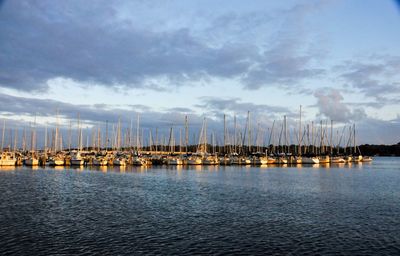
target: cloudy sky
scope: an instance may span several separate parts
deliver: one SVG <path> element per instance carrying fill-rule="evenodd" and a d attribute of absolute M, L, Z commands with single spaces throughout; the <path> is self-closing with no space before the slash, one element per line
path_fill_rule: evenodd
<path fill-rule="evenodd" d="M 227 122 L 231 126 L 235 115 L 243 128 L 248 110 L 251 114 L 253 127 L 260 126 L 266 134 L 274 122 L 281 123 L 285 114 L 294 134 L 299 121 L 299 106 L 302 105 L 302 123 L 306 124 L 332 121 L 338 131 L 345 125 L 356 124 L 358 143 L 393 144 L 400 142 L 400 8 L 395 0 L 344 0 L 230 1 L 200 0 L 187 1 L 157 0 L 116 1 L 100 0 L 96 1 L 8 0 L 0 2 L 0 118 L 6 120 L 7 128 L 25 127 L 36 118 L 37 125 L 54 125 L 57 118 L 59 125 L 67 127 L 71 120 L 76 123 L 78 112 L 81 122 L 89 128 L 105 122 L 116 123 L 119 119 L 127 126 L 140 114 L 142 127 L 165 129 L 172 126 L 181 127 L 187 114 L 192 131 L 201 126 L 204 116 L 217 135 L 223 128 L 223 114 L 227 115 Z"/>

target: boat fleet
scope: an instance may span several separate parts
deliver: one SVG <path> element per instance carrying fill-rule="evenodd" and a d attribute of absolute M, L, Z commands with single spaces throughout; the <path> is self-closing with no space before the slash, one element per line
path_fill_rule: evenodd
<path fill-rule="evenodd" d="M 143 145 L 143 131 L 139 126 L 139 114 L 137 119 L 136 138 L 135 146 L 131 119 L 131 128 L 124 134 L 122 130 L 120 118 L 116 127 L 113 126 L 111 139 L 108 135 L 108 126 L 106 126 L 106 134 L 101 135 L 100 126 L 92 133 L 92 146 L 83 147 L 83 135 L 78 114 L 77 145 L 76 149 L 71 147 L 71 129 L 69 133 L 69 142 L 68 149 L 63 149 L 62 135 L 57 124 L 50 138 L 45 127 L 44 147 L 38 151 L 36 144 L 36 127 L 31 127 L 31 149 L 27 150 L 25 131 L 23 137 L 22 148 L 17 148 L 16 134 L 14 146 L 3 147 L 5 139 L 5 121 L 3 127 L 3 133 L 0 151 L 0 166 L 17 166 L 21 165 L 32 166 L 115 166 L 184 165 L 294 165 L 339 164 L 367 162 L 371 162 L 372 158 L 368 156 L 363 156 L 356 144 L 355 125 L 348 127 L 347 143 L 345 143 L 345 126 L 341 136 L 337 135 L 338 142 L 334 144 L 333 133 L 333 121 L 329 132 L 327 121 L 323 127 L 322 120 L 318 129 L 314 127 L 314 123 L 303 127 L 301 123 L 301 107 L 300 105 L 299 127 L 290 134 L 285 115 L 280 128 L 275 126 L 275 120 L 269 132 L 269 142 L 265 141 L 259 128 L 252 130 L 250 112 L 247 113 L 246 124 L 241 132 L 236 123 L 236 115 L 234 118 L 233 135 L 229 133 L 226 123 L 226 116 L 224 115 L 223 142 L 216 143 L 216 134 L 211 132 L 211 144 L 207 139 L 210 135 L 207 131 L 207 122 L 205 117 L 198 138 L 198 143 L 189 144 L 188 119 L 185 115 L 184 132 L 184 137 L 180 129 L 179 138 L 179 145 L 175 145 L 175 133 L 171 127 L 168 139 L 160 140 L 156 130 L 155 141 L 150 130 L 147 147 Z M 123 143 L 124 138 L 129 143 Z M 52 140 L 49 146 L 47 140 Z M 89 133 L 86 140 L 89 141 Z M 252 132 L 256 134 L 255 139 Z"/>
<path fill-rule="evenodd" d="M 163 165 L 169 165 L 173 166 L 180 165 L 251 165 L 255 166 L 266 165 L 303 165 L 326 164 L 341 164 L 365 162 L 371 162 L 373 157 L 358 155 L 336 156 L 323 155 L 325 156 L 300 156 L 288 154 L 282 154 L 276 155 L 256 152 L 248 155 L 240 155 L 236 153 L 221 155 L 223 154 L 210 154 L 202 152 L 192 153 L 182 153 L 178 152 L 172 153 L 161 152 L 157 153 L 144 151 L 140 152 L 130 151 L 108 151 L 104 150 L 99 152 L 91 150 L 83 151 L 72 151 L 63 151 L 53 155 L 45 152 L 41 152 L 34 156 L 30 154 L 26 155 L 21 152 L 13 152 L 5 151 L 0 154 L 0 166 L 17 166 L 21 165 L 32 166 L 125 166 L 129 165 L 136 166 Z"/>

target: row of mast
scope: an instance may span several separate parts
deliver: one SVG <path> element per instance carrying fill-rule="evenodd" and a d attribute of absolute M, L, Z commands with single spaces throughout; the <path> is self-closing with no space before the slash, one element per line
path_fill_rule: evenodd
<path fill-rule="evenodd" d="M 296 135 L 297 145 L 293 142 L 291 147 L 289 144 L 290 135 L 287 125 L 287 118 L 285 114 L 279 133 L 277 147 L 275 142 L 277 133 L 274 131 L 276 124 L 275 119 L 270 130 L 268 127 L 269 133 L 269 138 L 267 146 L 273 153 L 289 153 L 290 150 L 300 156 L 308 153 L 317 154 L 333 154 L 334 150 L 339 151 L 340 146 L 344 140 L 346 126 L 344 126 L 340 137 L 337 129 L 337 135 L 338 141 L 335 147 L 333 140 L 333 122 L 331 119 L 329 140 L 328 142 L 327 121 L 324 129 L 322 120 L 320 123 L 320 127 L 316 132 L 314 122 L 309 123 L 302 130 L 302 109 L 300 105 L 298 133 L 292 132 Z M 87 134 L 86 141 L 86 148 L 90 147 L 95 150 L 108 149 L 122 150 L 124 148 L 132 148 L 138 151 L 144 148 L 144 129 L 140 129 L 140 115 L 138 114 L 136 122 L 136 138 L 135 145 L 133 145 L 133 121 L 130 122 L 130 127 L 124 134 L 123 131 L 120 117 L 117 124 L 112 126 L 112 135 L 110 140 L 108 128 L 108 121 L 106 121 L 106 130 L 105 135 L 101 133 L 100 125 L 92 129 L 91 136 L 91 146 L 89 146 L 89 134 Z M 253 139 L 250 110 L 248 111 L 246 121 L 243 132 L 238 129 L 236 115 L 233 119 L 233 136 L 230 136 L 229 130 L 226 121 L 226 115 L 223 116 L 223 147 L 218 146 L 223 153 L 249 153 L 260 150 L 265 147 L 262 130 L 260 123 L 257 124 L 256 135 Z M 149 132 L 147 151 L 176 151 L 174 126 L 170 127 L 168 139 L 164 136 L 159 137 L 157 127 L 155 130 L 155 141 L 153 137 L 152 129 Z M 55 152 L 63 151 L 63 137 L 58 125 L 58 110 L 57 113 L 57 124 L 50 134 L 51 138 L 51 145 L 48 147 L 49 136 L 47 126 L 45 127 L 44 146 L 46 153 L 49 149 Z M 206 151 L 210 144 L 213 152 L 216 152 L 217 143 L 215 132 L 210 132 L 211 144 L 207 140 L 207 120 L 205 117 L 200 131 L 196 151 Z M 189 152 L 189 127 L 188 116 L 184 117 L 184 136 L 181 128 L 179 131 L 179 151 Z M 77 128 L 77 150 L 83 150 L 83 130 L 80 123 L 80 117 L 78 113 Z M 348 148 L 352 139 L 354 148 L 353 152 L 356 153 L 356 143 L 355 124 L 349 127 L 349 135 L 347 145 L 343 148 Z M 36 117 L 34 123 L 31 127 L 31 134 L 30 151 L 36 151 Z M 70 122 L 68 134 L 68 150 L 72 150 L 72 122 Z M 27 142 L 26 130 L 24 127 L 22 139 L 22 150 L 27 151 Z M 2 133 L 1 149 L 4 148 L 6 124 L 4 119 Z M 15 151 L 17 148 L 18 130 L 15 129 L 13 146 Z M 13 138 L 11 129 L 9 138 Z M 295 151 L 289 149 L 294 145 Z M 196 134 L 194 134 L 193 143 L 195 140 Z M 320 144 L 317 146 L 318 138 Z M 329 153 L 327 146 L 329 143 Z M 184 143 L 181 142 L 183 137 Z"/>

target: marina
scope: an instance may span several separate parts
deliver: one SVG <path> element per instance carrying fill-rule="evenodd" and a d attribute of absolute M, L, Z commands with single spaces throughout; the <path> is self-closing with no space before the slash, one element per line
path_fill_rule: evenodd
<path fill-rule="evenodd" d="M 138 113 L 135 137 L 131 119 L 130 127 L 124 127 L 119 117 L 117 124 L 112 125 L 112 134 L 108 133 L 108 121 L 105 126 L 106 132 L 102 132 L 100 125 L 84 132 L 78 115 L 77 126 L 74 132 L 76 136 L 76 145 L 73 149 L 71 123 L 68 132 L 68 145 L 62 142 L 65 135 L 61 132 L 58 121 L 53 129 L 44 128 L 44 137 L 38 140 L 37 135 L 38 128 L 34 124 L 31 128 L 30 138 L 26 134 L 25 129 L 22 136 L 18 136 L 18 130 L 8 130 L 10 135 L 6 138 L 6 122 L 3 123 L 2 136 L 2 153 L 0 161 L 0 165 L 55 166 L 120 166 L 133 165 L 137 166 L 160 165 L 298 165 L 356 163 L 373 161 L 371 156 L 363 156 L 356 142 L 356 124 L 340 126 L 333 130 L 333 120 L 328 127 L 328 120 L 323 121 L 317 126 L 312 122 L 305 125 L 302 122 L 302 109 L 300 105 L 299 119 L 289 127 L 286 115 L 280 124 L 274 120 L 271 127 L 261 127 L 259 122 L 256 128 L 252 127 L 252 120 L 249 110 L 243 126 L 238 125 L 235 116 L 233 126 L 228 128 L 225 114 L 223 118 L 223 133 L 218 136 L 216 132 L 208 132 L 207 119 L 204 118 L 201 129 L 193 133 L 195 139 L 197 133 L 198 143 L 192 144 L 196 139 L 189 141 L 189 128 L 188 117 L 186 115 L 179 131 L 179 143 L 175 143 L 177 135 L 172 125 L 167 135 L 158 134 L 158 129 L 153 141 L 153 130 L 148 128 L 148 139 L 144 134 L 144 130 L 140 126 L 140 119 Z M 37 147 L 38 141 L 44 141 L 42 148 Z M 86 147 L 82 146 L 86 136 Z M 23 141 L 18 143 L 18 137 Z M 184 127 L 184 136 L 181 134 Z M 30 139 L 30 144 L 26 143 Z"/>

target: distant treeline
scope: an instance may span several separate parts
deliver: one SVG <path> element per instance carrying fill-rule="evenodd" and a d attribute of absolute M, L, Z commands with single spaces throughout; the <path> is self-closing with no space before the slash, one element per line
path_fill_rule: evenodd
<path fill-rule="evenodd" d="M 363 145 L 360 145 L 359 148 L 363 155 L 376 156 L 374 155 L 385 156 L 400 156 L 400 143 L 393 145 L 371 145 L 367 144 Z"/>

